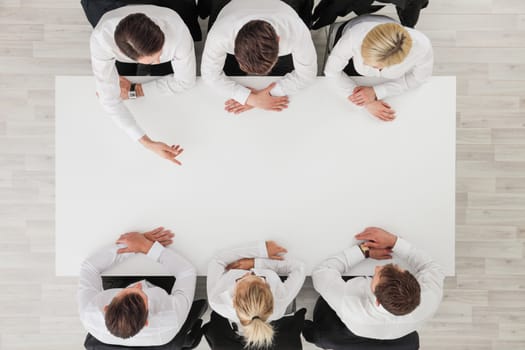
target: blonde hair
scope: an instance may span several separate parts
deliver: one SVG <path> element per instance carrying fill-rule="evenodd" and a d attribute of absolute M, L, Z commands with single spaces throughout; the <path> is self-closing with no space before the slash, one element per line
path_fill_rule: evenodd
<path fill-rule="evenodd" d="M 386 67 L 401 63 L 406 57 L 410 51 L 412 46 L 412 40 L 407 30 L 399 24 L 395 23 L 386 23 L 375 26 L 372 30 L 368 32 L 363 41 L 361 48 L 362 56 L 365 64 L 371 65 L 380 64 Z"/>
<path fill-rule="evenodd" d="M 247 348 L 253 347 L 258 348 L 266 348 L 271 346 L 273 341 L 274 331 L 272 326 L 267 321 L 269 317 L 273 312 L 273 295 L 268 285 L 261 283 L 251 283 L 243 288 L 237 288 L 233 300 L 233 304 L 242 326 Z"/>

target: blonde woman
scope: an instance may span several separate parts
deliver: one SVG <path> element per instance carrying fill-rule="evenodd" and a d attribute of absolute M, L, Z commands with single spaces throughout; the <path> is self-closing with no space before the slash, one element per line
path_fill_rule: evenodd
<path fill-rule="evenodd" d="M 285 315 L 288 306 L 296 296 L 302 287 L 305 277 L 304 267 L 301 262 L 285 259 L 283 255 L 288 251 L 272 241 L 260 241 L 246 244 L 236 248 L 222 251 L 213 258 L 208 267 L 207 284 L 207 290 L 210 307 L 217 313 L 230 321 L 234 330 L 238 328 L 238 334 L 243 337 L 247 347 L 254 348 L 264 348 L 272 345 L 274 330 L 269 322 L 279 319 Z M 279 276 L 288 276 L 283 283 Z"/>
<path fill-rule="evenodd" d="M 391 18 L 377 15 L 365 15 L 353 19 L 333 29 L 329 39 L 329 48 L 333 47 L 325 67 L 325 76 L 338 79 L 350 102 L 367 109 L 369 113 L 384 121 L 392 121 L 395 117 L 395 112 L 383 99 L 387 97 L 397 95 L 422 84 L 432 75 L 433 61 L 433 51 L 430 41 L 424 34 L 408 27 L 404 27 Z M 360 86 L 353 80 L 351 76 L 358 76 L 382 78 L 383 82 L 370 87 Z"/>

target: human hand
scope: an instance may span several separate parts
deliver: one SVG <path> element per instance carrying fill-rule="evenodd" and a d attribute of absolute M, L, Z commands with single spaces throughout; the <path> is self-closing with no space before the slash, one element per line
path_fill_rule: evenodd
<path fill-rule="evenodd" d="M 173 243 L 173 239 L 174 235 L 170 230 L 166 230 L 162 227 L 159 227 L 155 229 L 144 233 L 143 235 L 149 240 L 153 242 L 158 242 L 165 247 Z"/>
<path fill-rule="evenodd" d="M 395 112 L 391 107 L 390 105 L 383 101 L 379 100 L 378 101 L 374 101 L 365 105 L 365 107 L 368 111 L 370 113 L 376 117 L 384 121 L 391 121 L 395 119 Z"/>
<path fill-rule="evenodd" d="M 225 110 L 230 113 L 238 114 L 244 112 L 253 108 L 253 106 L 247 104 L 243 105 L 233 99 L 230 99 L 225 102 Z"/>
<path fill-rule="evenodd" d="M 117 252 L 118 254 L 127 253 L 142 253 L 147 254 L 149 250 L 153 244 L 153 241 L 148 240 L 144 235 L 138 232 L 129 232 L 120 236 L 116 243 L 120 244 L 124 244 L 127 246 L 124 248 L 120 248 Z"/>
<path fill-rule="evenodd" d="M 120 91 L 121 91 L 120 94 L 121 99 L 125 100 L 129 98 L 129 92 L 131 87 L 131 83 L 127 78 L 120 76 L 119 75 Z"/>
<path fill-rule="evenodd" d="M 249 270 L 253 268 L 254 268 L 254 258 L 244 258 L 237 260 L 227 265 L 225 269 L 227 270 L 236 269 Z"/>
<path fill-rule="evenodd" d="M 271 96 L 270 91 L 275 87 L 276 83 L 274 82 L 267 87 L 261 90 L 252 90 L 245 104 L 255 107 L 267 110 L 280 111 L 288 107 L 289 100 L 287 96 Z"/>
<path fill-rule="evenodd" d="M 384 260 L 393 258 L 392 257 L 392 250 L 388 248 L 370 248 L 369 253 L 369 257 L 372 258 L 379 260 Z"/>
<path fill-rule="evenodd" d="M 275 260 L 282 260 L 284 259 L 283 254 L 287 253 L 287 250 L 279 245 L 273 241 L 266 241 L 266 245 L 267 253 L 269 258 Z"/>
<path fill-rule="evenodd" d="M 397 235 L 392 234 L 387 231 L 380 228 L 372 227 L 368 227 L 362 232 L 354 236 L 358 240 L 362 240 L 366 241 L 364 245 L 370 248 L 376 248 L 383 249 L 387 248 L 391 249 L 395 244 L 397 240 Z"/>
<path fill-rule="evenodd" d="M 359 106 L 362 106 L 368 103 L 375 101 L 377 97 L 376 96 L 374 89 L 370 87 L 359 86 L 354 89 L 352 94 L 348 98 L 351 102 Z"/>
<path fill-rule="evenodd" d="M 182 165 L 180 161 L 175 158 L 181 154 L 185 150 L 179 146 L 181 145 L 174 145 L 170 146 L 162 142 L 153 141 L 145 134 L 139 141 L 147 148 L 163 158 L 167 159 L 178 165 Z"/>

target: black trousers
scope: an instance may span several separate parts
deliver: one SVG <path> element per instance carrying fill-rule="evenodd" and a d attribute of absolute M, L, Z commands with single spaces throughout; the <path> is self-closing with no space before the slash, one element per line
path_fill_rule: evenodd
<path fill-rule="evenodd" d="M 313 321 L 306 321 L 303 330 L 303 335 L 306 340 L 321 348 L 339 350 L 415 350 L 419 349 L 419 337 L 417 332 L 413 332 L 401 338 L 392 340 L 382 340 L 366 338 L 355 335 L 348 329 L 333 310 L 322 297 L 319 297 L 314 308 Z"/>
<path fill-rule="evenodd" d="M 146 65 L 138 63 L 128 63 L 116 61 L 116 65 L 117 71 L 120 76 L 163 76 L 167 75 L 174 74 L 173 69 L 171 62 L 166 62 L 158 64 L 152 65 Z"/>
<path fill-rule="evenodd" d="M 199 15 L 202 19 L 209 17 L 208 22 L 208 32 L 210 30 L 218 15 L 224 6 L 228 4 L 232 0 L 198 0 L 198 9 Z M 313 8 L 314 0 L 281 0 L 290 6 L 297 12 L 299 16 L 307 26 L 309 29 L 312 21 L 312 12 Z M 264 1 L 266 0 L 259 0 Z"/>
<path fill-rule="evenodd" d="M 178 13 L 188 28 L 194 41 L 198 41 L 202 40 L 202 35 L 199 23 L 198 22 L 198 9 L 195 0 L 80 0 L 81 4 L 88 20 L 93 27 L 95 27 L 101 18 L 106 12 L 128 5 L 135 5 L 140 4 L 147 5 L 149 4 L 169 8 Z"/>
<path fill-rule="evenodd" d="M 295 68 L 294 67 L 292 53 L 287 55 L 279 57 L 277 62 L 270 72 L 266 76 L 283 76 L 288 73 L 292 72 Z M 225 75 L 230 76 L 244 76 L 249 75 L 241 69 L 239 64 L 235 56 L 231 54 L 227 54 L 223 69 Z"/>

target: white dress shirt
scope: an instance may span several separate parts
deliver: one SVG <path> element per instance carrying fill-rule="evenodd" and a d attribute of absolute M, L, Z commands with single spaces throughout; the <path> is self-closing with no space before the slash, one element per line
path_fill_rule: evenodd
<path fill-rule="evenodd" d="M 376 339 L 397 339 L 419 329 L 425 321 L 431 318 L 437 310 L 442 299 L 444 275 L 439 266 L 428 255 L 413 248 L 410 243 L 399 237 L 393 249 L 394 255 L 406 260 L 410 272 L 415 276 L 421 287 L 421 301 L 419 306 L 409 314 L 402 316 L 395 316 L 381 306 L 376 304 L 376 298 L 371 289 L 371 277 L 356 277 L 346 282 L 342 280 L 341 276 L 344 272 L 365 259 L 361 251 L 357 245 L 347 249 L 338 255 L 326 260 L 317 267 L 312 274 L 314 287 L 327 302 L 350 331 L 358 336 Z"/>
<path fill-rule="evenodd" d="M 134 140 L 139 139 L 146 134 L 140 127 L 120 97 L 120 90 L 119 77 L 115 64 L 116 60 L 127 63 L 138 63 L 122 53 L 115 43 L 114 36 L 115 29 L 120 21 L 129 14 L 143 13 L 159 26 L 165 35 L 165 40 L 159 62 L 171 62 L 174 74 L 162 77 L 156 80 L 141 85 L 145 96 L 171 94 L 182 91 L 191 87 L 195 84 L 196 74 L 196 68 L 193 41 L 189 31 L 185 24 L 178 14 L 171 9 L 150 5 L 129 5 L 108 12 L 102 17 L 92 33 L 90 44 L 92 66 L 96 82 L 96 90 L 100 101 L 106 113 Z"/>
<path fill-rule="evenodd" d="M 253 271 L 256 275 L 265 277 L 274 297 L 274 310 L 268 321 L 277 320 L 284 316 L 288 306 L 298 294 L 304 282 L 305 277 L 304 264 L 294 260 L 272 260 L 268 258 L 265 241 L 249 243 L 239 247 L 222 251 L 215 256 L 209 264 L 207 278 L 207 291 L 210 307 L 217 313 L 233 322 L 240 322 L 233 305 L 233 300 L 236 280 L 246 274 L 246 270 L 233 269 L 226 272 L 225 267 L 230 263 L 243 258 L 256 258 Z M 283 283 L 279 275 L 288 275 L 287 279 Z"/>
<path fill-rule="evenodd" d="M 133 337 L 125 339 L 114 336 L 106 329 L 103 310 L 122 289 L 118 288 L 103 290 L 102 284 L 101 273 L 112 266 L 121 262 L 136 253 L 117 254 L 117 249 L 123 245 L 114 245 L 95 254 L 83 262 L 80 272 L 78 298 L 80 318 L 86 330 L 103 343 L 128 346 L 144 346 L 163 345 L 172 340 L 181 328 L 187 317 L 193 301 L 196 282 L 196 270 L 187 260 L 172 250 L 165 248 L 156 241 L 147 254 L 149 258 L 162 264 L 176 279 L 170 295 L 163 289 L 147 283 L 143 283 L 143 292 L 148 296 L 148 324 Z"/>
<path fill-rule="evenodd" d="M 354 89 L 357 85 L 352 78 L 342 71 L 352 57 L 356 72 L 366 77 L 384 78 L 386 82 L 373 86 L 377 99 L 382 99 L 386 97 L 400 94 L 409 89 L 419 86 L 432 76 L 433 64 L 433 52 L 430 40 L 424 34 L 411 28 L 405 27 L 412 40 L 412 46 L 408 55 L 401 63 L 384 68 L 380 70 L 364 64 L 361 49 L 362 42 L 369 31 L 379 24 L 396 22 L 387 16 L 364 15 L 350 21 L 343 30 L 343 35 L 332 50 L 325 67 L 325 75 L 337 79 L 340 86 L 348 96 L 352 94 Z"/>
<path fill-rule="evenodd" d="M 262 20 L 271 24 L 279 37 L 279 56 L 292 54 L 294 71 L 285 75 L 272 90 L 271 94 L 275 96 L 291 95 L 305 87 L 315 79 L 317 71 L 317 62 L 316 53 L 309 29 L 293 9 L 288 5 L 279 0 L 232 0 L 220 12 L 207 37 L 202 59 L 201 72 L 203 80 L 227 97 L 232 98 L 244 105 L 251 91 L 247 88 L 237 83 L 224 74 L 223 69 L 227 53 L 234 55 L 234 42 L 238 32 L 247 22 L 254 20 Z"/>

